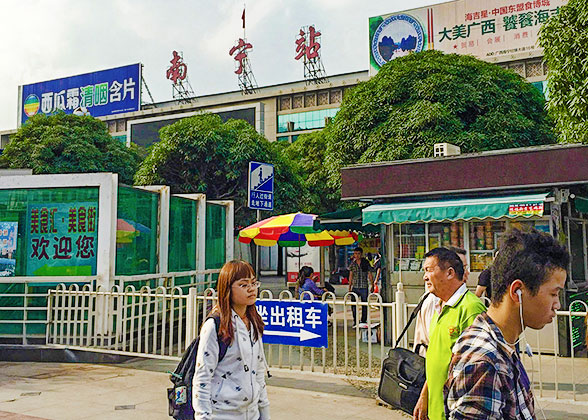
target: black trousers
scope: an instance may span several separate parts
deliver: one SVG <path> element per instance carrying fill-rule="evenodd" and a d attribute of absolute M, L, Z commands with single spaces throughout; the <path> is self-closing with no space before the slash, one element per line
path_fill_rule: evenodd
<path fill-rule="evenodd" d="M 352 288 L 352 292 L 356 293 L 359 297 L 360 301 L 367 302 L 368 292 L 368 288 L 356 288 Z M 367 306 L 362 306 L 361 309 L 362 313 L 361 314 L 361 318 L 360 323 L 367 323 Z M 352 312 L 353 316 L 354 324 L 356 323 L 356 309 L 357 311 L 355 304 L 352 307 Z M 352 301 L 355 301 L 355 297 L 352 295 Z"/>

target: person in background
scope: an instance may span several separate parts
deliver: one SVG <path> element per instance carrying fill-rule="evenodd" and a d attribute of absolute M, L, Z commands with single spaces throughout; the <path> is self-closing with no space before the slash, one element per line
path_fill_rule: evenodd
<path fill-rule="evenodd" d="M 220 323 L 217 335 L 214 319 L 208 318 L 201 327 L 192 391 L 193 395 L 194 420 L 216 420 L 243 419 L 270 420 L 269 403 L 265 381 L 266 363 L 262 340 L 264 323 L 255 306 L 259 284 L 252 266 L 244 261 L 235 260 L 225 263 L 218 276 L 217 289 L 218 303 L 212 311 L 220 315 Z M 228 345 L 224 358 L 219 363 L 219 338 Z"/>
<path fill-rule="evenodd" d="M 491 268 L 489 267 L 482 271 L 479 276 L 478 283 L 475 293 L 478 297 L 482 297 L 484 294 L 489 299 L 491 299 L 492 286 L 491 285 Z"/>
<path fill-rule="evenodd" d="M 373 289 L 373 278 L 372 269 L 367 259 L 363 257 L 363 250 L 360 246 L 354 249 L 351 265 L 349 265 L 349 292 L 354 292 L 362 302 L 367 302 L 368 295 Z M 361 323 L 367 323 L 367 306 L 362 306 Z M 357 326 L 357 309 L 355 305 L 352 305 L 352 310 L 354 326 Z M 355 296 L 351 299 L 355 302 Z"/>
<path fill-rule="evenodd" d="M 423 264 L 424 274 L 423 279 L 429 291 L 440 299 L 435 306 L 434 313 L 430 326 L 430 338 L 429 347 L 426 354 L 426 381 L 413 413 L 413 418 L 417 420 L 445 420 L 443 386 L 447 378 L 449 364 L 452 356 L 452 347 L 464 330 L 473 322 L 477 315 L 483 312 L 486 308 L 479 298 L 469 291 L 463 280 L 464 276 L 464 268 L 462 260 L 455 252 L 445 248 L 435 248 L 427 253 Z"/>
<path fill-rule="evenodd" d="M 534 230 L 524 232 L 514 229 L 503 236 L 500 251 L 492 265 L 491 276 L 493 287 L 491 304 L 487 312 L 478 316 L 470 327 L 464 331 L 455 344 L 447 381 L 444 388 L 446 414 L 448 419 L 487 419 L 494 420 L 535 419 L 535 406 L 529 378 L 515 348 L 526 327 L 541 329 L 553 320 L 560 306 L 559 293 L 564 290 L 570 256 L 567 250 L 552 235 Z M 531 347 L 527 344 L 527 353 L 532 354 Z"/>
<path fill-rule="evenodd" d="M 418 314 L 416 319 L 414 340 L 413 351 L 418 351 L 421 356 L 425 357 L 429 342 L 430 324 L 434 314 L 434 308 L 438 303 L 439 299 L 427 289 L 425 293 L 421 298 L 428 294 Z M 466 284 L 469 277 L 469 266 L 467 262 L 467 253 L 464 249 L 456 247 L 447 248 L 455 252 L 463 263 L 464 269 L 463 280 Z"/>
<path fill-rule="evenodd" d="M 308 266 L 304 266 L 299 270 L 298 281 L 298 294 L 299 298 L 305 291 L 312 293 L 316 297 L 321 297 L 325 290 L 318 287 L 313 279 L 314 270 Z"/>
<path fill-rule="evenodd" d="M 373 268 L 375 272 L 374 283 L 374 293 L 381 293 L 382 268 L 382 258 L 380 253 L 376 254 L 376 258 L 374 263 Z"/>

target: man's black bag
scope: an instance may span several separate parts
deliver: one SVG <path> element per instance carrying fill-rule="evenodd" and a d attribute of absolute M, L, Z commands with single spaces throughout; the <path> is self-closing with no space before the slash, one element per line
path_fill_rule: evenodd
<path fill-rule="evenodd" d="M 192 381 L 195 371 L 196 359 L 199 341 L 199 336 L 189 346 L 184 353 L 175 371 L 171 374 L 170 379 L 174 386 L 167 389 L 169 408 L 169 415 L 175 419 L 180 420 L 193 420 L 195 415 L 192 402 Z M 228 346 L 218 335 L 220 324 L 220 315 L 214 312 L 209 318 L 214 319 L 219 346 L 219 364 L 226 354 Z"/>
<path fill-rule="evenodd" d="M 397 347 L 410 325 L 416 316 L 428 294 L 425 294 L 411 315 L 409 320 L 398 338 L 394 348 L 390 349 L 388 353 L 388 357 L 384 360 L 382 368 L 381 378 L 378 390 L 378 394 L 379 398 L 388 404 L 405 412 L 412 415 L 417 402 L 425 382 L 425 358 L 416 353 L 406 349 Z"/>

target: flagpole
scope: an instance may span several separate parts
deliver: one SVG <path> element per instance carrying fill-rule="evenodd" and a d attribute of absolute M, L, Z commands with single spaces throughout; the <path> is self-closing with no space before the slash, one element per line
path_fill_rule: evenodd
<path fill-rule="evenodd" d="M 246 40 L 245 20 L 245 12 L 246 6 L 244 2 L 243 15 L 242 13 L 243 27 L 243 39 Z"/>

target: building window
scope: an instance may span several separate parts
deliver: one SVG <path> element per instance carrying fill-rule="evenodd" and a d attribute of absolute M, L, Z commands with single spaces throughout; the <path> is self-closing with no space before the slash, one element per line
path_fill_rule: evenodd
<path fill-rule="evenodd" d="M 292 98 L 289 96 L 285 96 L 280 98 L 280 110 L 290 110 L 292 107 Z"/>
<path fill-rule="evenodd" d="M 116 132 L 116 121 L 110 121 L 106 124 L 108 124 L 108 131 L 109 133 L 113 133 Z"/>
<path fill-rule="evenodd" d="M 526 63 L 526 76 L 527 78 L 532 77 L 538 77 L 543 75 L 543 69 L 542 62 L 538 61 L 534 61 L 536 62 L 530 62 Z"/>
<path fill-rule="evenodd" d="M 329 109 L 303 112 L 291 114 L 278 115 L 278 122 L 277 124 L 279 133 L 325 128 L 328 119 L 334 117 L 340 108 L 333 108 Z"/>
<path fill-rule="evenodd" d="M 523 63 L 514 63 L 509 65 L 509 69 L 510 69 L 516 73 L 523 77 L 525 77 L 525 64 Z"/>
<path fill-rule="evenodd" d="M 299 135 L 293 135 L 292 138 L 292 143 L 296 141 L 298 139 Z"/>
<path fill-rule="evenodd" d="M 319 106 L 324 105 L 328 105 L 329 103 L 329 92 L 327 91 L 322 91 L 318 93 L 318 104 Z"/>
<path fill-rule="evenodd" d="M 340 103 L 342 100 L 342 93 L 341 89 L 335 89 L 330 92 L 330 102 L 331 104 L 336 103 Z"/>
<path fill-rule="evenodd" d="M 116 132 L 122 132 L 126 131 L 126 120 L 117 120 L 116 124 L 117 128 L 116 127 Z"/>
<path fill-rule="evenodd" d="M 288 142 L 289 140 L 289 136 L 279 136 L 278 138 L 277 136 L 277 141 L 284 141 Z"/>
<path fill-rule="evenodd" d="M 293 104 L 293 108 L 295 109 L 304 107 L 303 106 L 303 96 L 301 95 L 296 95 L 298 96 L 294 96 Z"/>
<path fill-rule="evenodd" d="M 316 106 L 316 94 L 312 93 L 313 94 L 306 94 L 305 97 L 305 101 L 304 106 L 307 107 L 312 107 Z"/>

